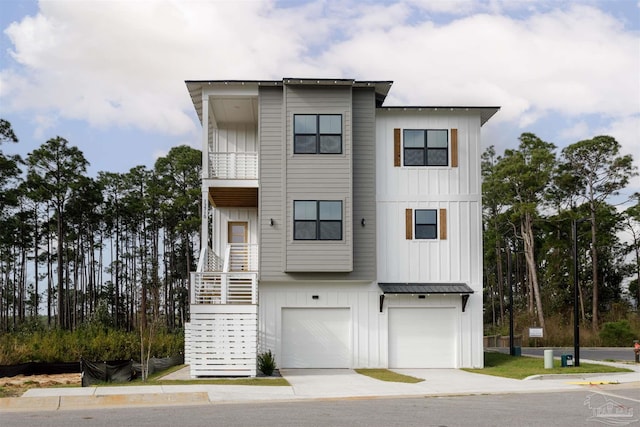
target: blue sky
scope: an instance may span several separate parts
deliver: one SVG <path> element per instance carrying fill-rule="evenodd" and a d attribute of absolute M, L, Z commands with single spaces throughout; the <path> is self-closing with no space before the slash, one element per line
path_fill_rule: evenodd
<path fill-rule="evenodd" d="M 484 127 L 483 146 L 495 145 L 500 150 L 517 147 L 519 134 L 530 131 L 560 147 L 601 134 L 613 135 L 640 166 L 640 0 L 547 1 L 541 0 L 421 0 L 387 1 L 327 0 L 310 1 L 72 0 L 54 1 L 0 0 L 0 117 L 10 121 L 21 142 L 17 145 L 3 145 L 3 152 L 26 154 L 50 138 L 61 135 L 85 152 L 91 176 L 100 171 L 124 172 L 139 164 L 151 167 L 156 159 L 175 145 L 187 144 L 200 148 L 200 128 L 183 81 L 194 79 L 280 79 L 284 77 L 332 77 L 394 81 L 387 105 L 499 105 L 503 109 Z M 640 191 L 640 179 L 636 178 L 628 192 Z"/>

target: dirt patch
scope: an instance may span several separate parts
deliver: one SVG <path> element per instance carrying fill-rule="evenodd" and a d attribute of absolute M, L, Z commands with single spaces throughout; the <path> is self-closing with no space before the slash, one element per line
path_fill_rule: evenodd
<path fill-rule="evenodd" d="M 40 388 L 66 386 L 81 386 L 81 373 L 68 373 L 70 374 L 40 375 L 32 375 L 30 376 L 20 375 L 13 377 L 8 377 L 0 378 L 0 397 L 16 397 L 20 396 L 27 390 L 33 388 Z"/>

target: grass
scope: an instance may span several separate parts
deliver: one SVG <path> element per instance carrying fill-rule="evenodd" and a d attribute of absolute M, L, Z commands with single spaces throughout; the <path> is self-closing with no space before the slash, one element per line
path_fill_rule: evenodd
<path fill-rule="evenodd" d="M 484 356 L 485 364 L 485 369 L 462 369 L 469 372 L 518 379 L 523 379 L 533 375 L 546 374 L 566 374 L 589 373 L 631 372 L 629 369 L 619 368 L 606 365 L 596 364 L 580 363 L 580 367 L 561 367 L 561 361 L 554 358 L 554 367 L 551 369 L 544 369 L 544 359 L 523 356 L 517 357 L 513 357 L 509 355 L 495 352 L 485 352 Z"/>
<path fill-rule="evenodd" d="M 116 382 L 93 384 L 97 386 L 106 386 L 110 387 L 117 386 L 163 385 L 235 385 L 258 386 L 290 386 L 290 383 L 285 379 L 281 377 L 258 377 L 252 378 L 248 377 L 228 378 L 206 378 L 175 380 L 166 380 L 162 378 L 185 367 L 187 365 L 177 365 L 160 372 L 150 375 L 146 382 L 142 382 L 142 380 L 138 379 L 128 382 L 116 383 Z"/>
<path fill-rule="evenodd" d="M 257 378 L 205 378 L 186 380 L 159 380 L 143 383 L 138 381 L 126 383 L 110 383 L 109 386 L 118 385 L 200 385 L 235 385 L 258 386 L 290 386 L 290 383 L 285 379 L 281 377 L 259 377 Z"/>
<path fill-rule="evenodd" d="M 355 369 L 356 372 L 362 375 L 368 376 L 375 379 L 383 381 L 405 383 L 418 383 L 424 381 L 423 379 L 417 378 L 410 376 L 404 375 L 391 371 L 387 369 Z"/>

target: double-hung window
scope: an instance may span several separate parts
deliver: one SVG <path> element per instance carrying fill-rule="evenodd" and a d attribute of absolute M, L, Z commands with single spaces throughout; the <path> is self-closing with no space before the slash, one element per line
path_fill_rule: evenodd
<path fill-rule="evenodd" d="M 342 115 L 336 114 L 294 114 L 294 154 L 342 154 Z"/>
<path fill-rule="evenodd" d="M 302 201 L 294 201 L 294 240 L 342 240 L 342 201 L 313 201 L 306 200 Z"/>
<path fill-rule="evenodd" d="M 448 131 L 444 129 L 405 129 L 403 134 L 404 148 L 404 166 L 448 166 Z"/>
<path fill-rule="evenodd" d="M 437 218 L 437 210 L 433 209 L 415 209 L 415 239 L 438 239 Z"/>

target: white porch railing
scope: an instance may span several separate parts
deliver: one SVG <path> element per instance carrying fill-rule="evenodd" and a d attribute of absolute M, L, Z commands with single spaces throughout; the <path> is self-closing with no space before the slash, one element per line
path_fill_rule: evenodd
<path fill-rule="evenodd" d="M 210 167 L 209 174 L 210 178 L 217 179 L 235 179 L 239 180 L 246 179 L 258 180 L 258 155 L 254 152 L 209 152 L 209 163 Z"/>
<path fill-rule="evenodd" d="M 209 248 L 204 248 L 200 255 L 197 272 L 191 274 L 191 304 L 257 304 L 258 245 L 233 243 L 227 245 L 224 261 Z"/>
<path fill-rule="evenodd" d="M 210 248 L 205 247 L 201 249 L 196 272 L 215 271 L 221 271 L 223 266 L 223 260 Z"/>
<path fill-rule="evenodd" d="M 257 273 L 241 272 L 203 272 L 199 273 L 192 273 L 191 304 L 257 304 Z"/>
<path fill-rule="evenodd" d="M 228 272 L 247 271 L 258 272 L 258 245 L 254 244 L 236 243 L 228 243 L 223 266 L 223 271 Z"/>

